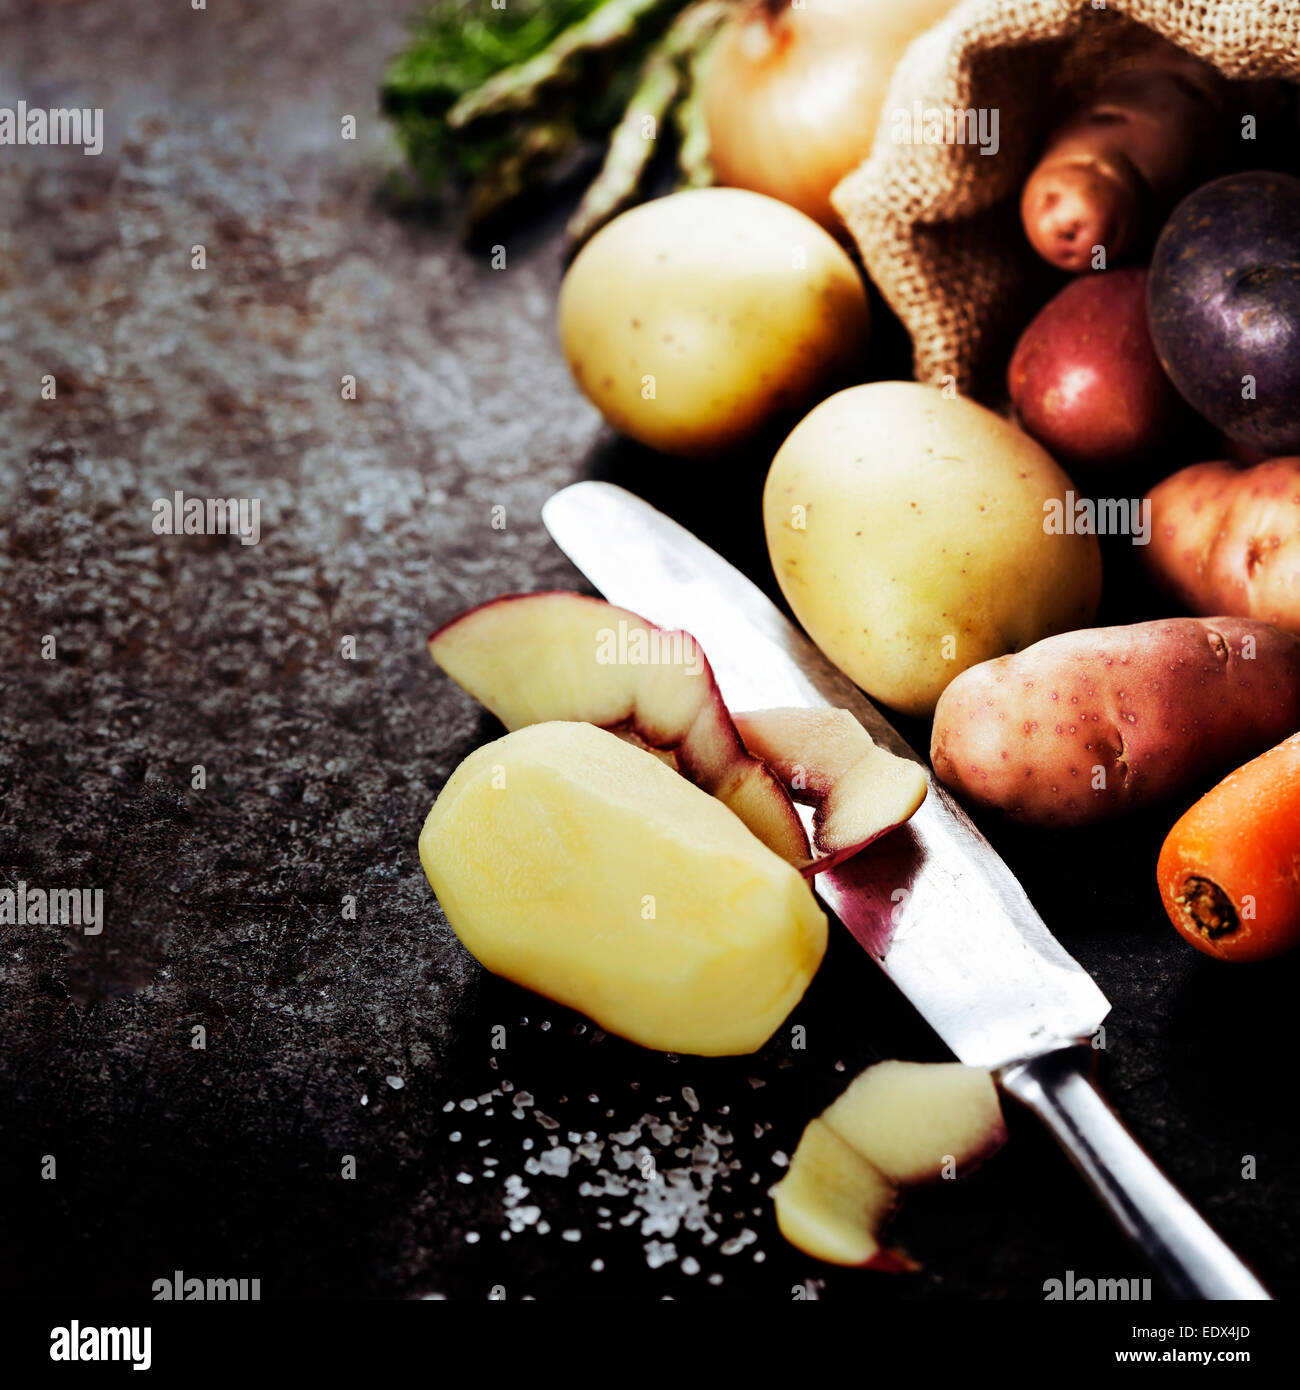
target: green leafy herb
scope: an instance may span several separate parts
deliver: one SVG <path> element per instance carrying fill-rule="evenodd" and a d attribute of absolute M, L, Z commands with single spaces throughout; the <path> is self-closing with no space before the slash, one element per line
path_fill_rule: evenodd
<path fill-rule="evenodd" d="M 596 197 L 582 208 L 578 224 L 588 232 L 633 197 L 649 166 L 655 145 L 628 133 L 628 102 L 660 121 L 690 88 L 693 71 L 689 51 L 717 26 L 729 0 L 526 0 L 458 0 L 435 0 L 413 18 L 411 44 L 391 61 L 382 86 L 382 107 L 393 122 L 419 186 L 434 193 L 450 182 L 468 188 L 467 231 L 472 233 L 520 196 L 544 184 L 595 136 L 603 141 L 617 128 L 617 151 L 601 173 Z M 701 181 L 708 157 L 696 140 L 692 156 L 693 182 Z"/>
<path fill-rule="evenodd" d="M 517 142 L 510 132 L 482 131 L 463 138 L 453 138 L 445 119 L 458 100 L 499 72 L 534 57 L 569 26 L 596 11 L 604 0 L 509 0 L 505 9 L 494 9 L 490 0 L 436 0 L 411 18 L 412 41 L 389 64 L 381 91 L 383 107 L 393 121 L 417 176 L 430 190 L 438 190 L 449 173 L 472 179 Z"/>

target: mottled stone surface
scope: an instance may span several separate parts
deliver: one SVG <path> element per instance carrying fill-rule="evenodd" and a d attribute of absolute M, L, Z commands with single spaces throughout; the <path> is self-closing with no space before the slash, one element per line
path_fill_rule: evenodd
<path fill-rule="evenodd" d="M 891 1281 L 816 1267 L 781 1244 L 765 1195 L 806 1118 L 877 1056 L 942 1057 L 942 1048 L 843 938 L 796 1016 L 806 1048 L 787 1031 L 754 1059 L 666 1059 L 625 1045 L 477 969 L 445 927 L 414 853 L 420 819 L 448 773 L 494 726 L 431 668 L 422 637 L 435 622 L 496 592 L 575 583 L 538 521 L 544 497 L 577 476 L 615 477 L 667 507 L 764 578 L 757 501 L 764 466 L 684 467 L 613 443 L 571 385 L 552 338 L 553 297 L 561 273 L 553 226 L 519 230 L 501 272 L 461 253 L 445 228 L 396 216 L 375 194 L 394 155 L 373 104 L 377 75 L 401 37 L 402 2 L 168 6 L 0 5 L 0 101 L 104 106 L 105 153 L 0 149 L 0 623 L 0 882 L 103 888 L 107 923 L 97 938 L 41 927 L 0 927 L 0 1122 L 6 1181 L 5 1291 L 140 1294 L 170 1272 L 262 1278 L 263 1295 L 789 1297 L 808 1280 L 823 1297 L 1033 1297 L 1065 1269 L 1112 1278 L 1144 1272 L 1031 1121 L 1013 1115 L 1013 1145 L 972 1180 L 914 1198 L 897 1231 L 927 1271 Z M 1053 925 L 1116 1001 L 1105 1067 L 1113 1096 L 1157 1155 L 1280 1291 L 1295 1290 L 1296 1184 L 1287 1057 L 1294 964 L 1231 972 L 1191 956 L 1162 921 L 1150 871 L 1167 813 L 1113 830 L 1038 837 L 990 827 Z M 153 535 L 151 504 L 176 492 L 261 498 L 262 541 Z M 658 1190 L 641 1175 L 646 1154 L 664 1179 Z M 339 139 L 349 112 L 360 138 Z"/>

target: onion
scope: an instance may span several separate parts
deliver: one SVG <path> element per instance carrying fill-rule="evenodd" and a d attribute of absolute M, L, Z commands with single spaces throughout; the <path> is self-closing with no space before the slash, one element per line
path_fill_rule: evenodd
<path fill-rule="evenodd" d="M 716 182 L 763 193 L 795 206 L 831 230 L 840 231 L 842 222 L 830 203 L 830 192 L 869 152 L 894 65 L 912 39 L 952 8 L 956 0 L 804 0 L 800 5 L 774 0 L 770 3 L 746 4 L 724 27 L 711 53 L 704 85 L 704 105 Z"/>

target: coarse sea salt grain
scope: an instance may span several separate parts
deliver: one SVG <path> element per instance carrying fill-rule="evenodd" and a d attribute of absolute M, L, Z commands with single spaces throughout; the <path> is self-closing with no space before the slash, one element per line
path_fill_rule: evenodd
<path fill-rule="evenodd" d="M 561 1146 L 548 1150 L 538 1161 L 538 1168 L 540 1172 L 559 1177 L 566 1177 L 570 1168 L 573 1156 L 572 1150 L 567 1147 Z"/>
<path fill-rule="evenodd" d="M 652 1269 L 657 1269 L 668 1263 L 675 1261 L 677 1256 L 675 1245 L 670 1242 L 661 1242 L 653 1240 L 646 1243 L 645 1249 L 647 1265 Z"/>
<path fill-rule="evenodd" d="M 570 1127 L 537 1106 L 534 1095 L 506 1084 L 499 1090 L 459 1102 L 462 1109 L 488 1115 L 487 1101 L 510 1092 L 514 1118 L 524 1118 L 528 1110 L 546 1134 L 539 1147 L 531 1136 L 519 1139 L 512 1170 L 510 1157 L 485 1156 L 479 1181 L 500 1186 L 506 1221 L 501 1238 L 548 1236 L 552 1227 L 543 1214 L 550 1202 L 542 1193 L 530 1198 L 529 1182 L 538 1181 L 552 1193 L 551 1182 L 576 1182 L 579 1198 L 598 1200 L 593 1212 L 595 1229 L 636 1228 L 649 1269 L 677 1265 L 685 1275 L 702 1273 L 701 1261 L 688 1246 L 732 1256 L 748 1249 L 756 1263 L 764 1257 L 752 1228 L 735 1229 L 745 1214 L 735 1208 L 735 1184 L 743 1182 L 745 1191 L 761 1177 L 732 1153 L 734 1134 L 723 1124 L 709 1123 L 695 1088 L 681 1087 L 679 1107 L 667 1093 L 655 1102 L 661 1107 L 609 1133 Z M 564 1242 L 578 1243 L 587 1227 L 560 1226 L 557 1233 Z M 568 1119 L 566 1096 L 552 1096 L 549 1103 L 555 1114 Z M 481 1149 L 500 1142 L 499 1133 L 478 1141 Z M 758 1122 L 752 1127 L 756 1140 L 771 1128 Z M 783 1152 L 771 1157 L 778 1167 L 789 1163 Z M 716 1270 L 707 1279 L 715 1287 L 723 1281 Z M 460 1173 L 457 1182 L 475 1182 L 469 1173 Z M 600 1097 L 589 1092 L 585 1103 L 596 1105 Z M 714 1118 L 727 1114 L 728 1107 L 717 1107 Z M 604 1261 L 593 1261 L 592 1269 L 604 1270 Z M 611 1108 L 604 1113 L 611 1120 L 617 1112 Z"/>
<path fill-rule="evenodd" d="M 521 1231 L 536 1224 L 540 1217 L 540 1207 L 531 1204 L 515 1208 L 508 1214 L 511 1231 Z"/>
<path fill-rule="evenodd" d="M 744 1228 L 737 1236 L 727 1240 L 719 1248 L 722 1255 L 729 1256 L 739 1253 L 747 1246 L 757 1239 L 756 1233 L 748 1228 Z"/>

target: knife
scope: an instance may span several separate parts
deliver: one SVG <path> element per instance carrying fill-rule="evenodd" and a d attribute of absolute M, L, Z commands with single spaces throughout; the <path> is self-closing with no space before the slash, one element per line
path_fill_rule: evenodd
<path fill-rule="evenodd" d="M 928 797 L 910 821 L 861 854 L 815 879 L 816 892 L 963 1063 L 993 1070 L 1005 1090 L 1039 1115 L 1126 1234 L 1145 1252 L 1177 1298 L 1269 1299 L 1267 1291 L 1154 1164 L 1100 1093 L 1092 1077 L 1090 1040 L 1110 1010 L 1097 984 L 1052 936 L 1013 874 L 955 801 L 928 771 Z M 844 708 L 852 712 L 880 746 L 923 763 L 879 712 L 746 577 L 681 526 L 621 487 L 588 480 L 566 487 L 543 504 L 542 519 L 558 546 L 604 597 L 664 628 L 690 631 L 706 653 L 728 708 L 739 710 L 784 706 Z"/>

